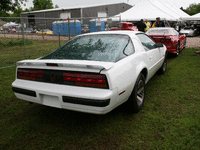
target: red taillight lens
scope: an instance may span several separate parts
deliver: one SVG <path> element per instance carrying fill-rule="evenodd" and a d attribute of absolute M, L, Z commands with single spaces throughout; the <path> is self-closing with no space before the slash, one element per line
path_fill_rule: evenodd
<path fill-rule="evenodd" d="M 105 75 L 90 74 L 74 73 L 63 73 L 63 79 L 64 81 L 73 82 L 74 85 L 81 86 L 91 87 L 102 88 L 108 88 L 106 77 Z"/>
<path fill-rule="evenodd" d="M 166 38 L 166 43 L 171 43 L 171 39 L 170 38 Z"/>
<path fill-rule="evenodd" d="M 43 71 L 37 70 L 22 69 L 18 69 L 17 74 L 17 78 L 22 79 L 30 80 L 39 81 L 44 78 Z"/>

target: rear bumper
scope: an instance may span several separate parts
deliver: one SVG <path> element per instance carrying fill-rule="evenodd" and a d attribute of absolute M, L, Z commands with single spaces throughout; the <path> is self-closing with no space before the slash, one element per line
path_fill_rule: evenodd
<path fill-rule="evenodd" d="M 81 98 L 71 97 L 67 96 L 62 96 L 62 101 L 65 103 L 79 104 L 83 105 L 90 106 L 105 107 L 109 105 L 110 101 L 110 99 L 104 100 L 87 99 Z M 31 90 L 28 90 L 20 88 L 12 87 L 12 90 L 16 93 L 26 95 L 26 96 L 37 97 L 36 94 L 36 92 Z"/>
<path fill-rule="evenodd" d="M 70 86 L 53 84 L 49 83 L 44 83 L 28 81 L 17 79 L 12 84 L 13 88 L 12 88 L 17 98 L 36 103 L 48 106 L 65 109 L 83 112 L 97 114 L 106 114 L 119 105 L 117 99 L 117 89 L 115 90 L 103 89 L 87 88 L 79 87 L 74 87 Z"/>
<path fill-rule="evenodd" d="M 174 45 L 171 46 L 170 44 L 169 46 L 167 45 L 166 44 L 167 51 L 168 53 L 172 53 L 176 54 L 177 52 L 177 48 L 176 50 L 177 45 L 178 44 Z"/>
<path fill-rule="evenodd" d="M 167 48 L 167 52 L 169 53 L 173 53 L 176 54 L 177 52 L 177 50 L 175 49 Z"/>

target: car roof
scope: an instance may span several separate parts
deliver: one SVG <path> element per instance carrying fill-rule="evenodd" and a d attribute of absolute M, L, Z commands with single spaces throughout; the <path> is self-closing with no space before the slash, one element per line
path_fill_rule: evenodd
<path fill-rule="evenodd" d="M 128 31 L 124 30 L 122 31 L 118 30 L 116 31 L 104 31 L 96 32 L 88 33 L 80 35 L 80 36 L 85 35 L 93 35 L 108 34 L 113 34 L 124 35 L 133 36 L 137 34 L 138 33 L 143 33 L 145 32 L 135 31 L 130 31 L 126 30 Z"/>

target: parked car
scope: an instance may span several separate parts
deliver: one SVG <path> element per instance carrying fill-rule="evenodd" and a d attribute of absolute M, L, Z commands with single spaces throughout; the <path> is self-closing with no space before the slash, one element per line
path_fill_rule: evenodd
<path fill-rule="evenodd" d="M 71 110 L 97 114 L 104 114 L 109 112 L 118 106 L 127 101 L 129 109 L 135 112 L 141 110 L 144 103 L 145 91 L 145 85 L 156 72 L 165 73 L 167 62 L 167 52 L 166 48 L 163 44 L 154 42 L 149 36 L 142 32 L 136 31 L 105 31 L 103 32 L 99 32 L 84 34 L 75 37 L 71 40 L 46 56 L 33 60 L 25 60 L 17 62 L 16 75 L 16 79 L 12 84 L 12 88 L 16 96 L 20 99 L 49 106 Z"/>
<path fill-rule="evenodd" d="M 37 33 L 35 32 L 37 31 L 32 28 L 24 28 L 23 31 L 25 33 Z M 20 27 L 18 32 L 20 32 L 21 34 L 22 30 Z"/>
<path fill-rule="evenodd" d="M 83 24 L 81 27 L 81 33 L 84 34 L 85 33 L 89 33 L 90 31 L 89 25 L 87 24 Z"/>
<path fill-rule="evenodd" d="M 192 27 L 184 27 L 184 28 L 180 30 L 180 34 L 185 34 L 187 36 L 193 36 L 191 37 L 199 35 L 199 33 L 198 29 L 196 29 Z"/>
<path fill-rule="evenodd" d="M 43 29 L 39 31 L 36 31 L 37 34 L 54 34 L 52 33 L 54 32 L 49 29 Z"/>
<path fill-rule="evenodd" d="M 117 27 L 112 28 L 111 31 L 120 30 L 125 30 L 138 31 L 137 27 L 132 24 L 134 23 L 128 22 L 121 22 L 121 24 L 118 23 Z"/>
<path fill-rule="evenodd" d="M 18 31 L 14 28 L 10 28 L 7 30 L 9 31 L 7 32 L 12 34 L 17 32 Z"/>
<path fill-rule="evenodd" d="M 167 51 L 170 53 L 176 54 L 178 56 L 181 50 L 183 50 L 186 45 L 186 35 L 180 35 L 174 28 L 166 27 L 160 27 L 156 28 L 151 28 L 145 33 L 147 34 L 158 43 L 162 43 L 167 47 Z"/>

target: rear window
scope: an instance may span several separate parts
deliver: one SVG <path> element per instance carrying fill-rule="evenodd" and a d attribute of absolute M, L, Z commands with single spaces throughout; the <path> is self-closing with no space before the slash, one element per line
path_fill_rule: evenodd
<path fill-rule="evenodd" d="M 98 61 L 111 62 L 115 62 L 133 53 L 134 53 L 134 48 L 130 38 L 126 35 L 103 34 L 99 35 L 90 35 L 80 36 L 73 39 L 57 49 L 48 55 L 40 59 L 60 59 L 79 60 L 89 60 Z"/>
<path fill-rule="evenodd" d="M 174 33 L 174 31 L 170 29 L 161 29 L 163 30 L 159 29 L 155 30 L 157 29 L 149 29 L 146 33 L 146 34 L 151 35 L 176 35 L 176 33 Z"/>

